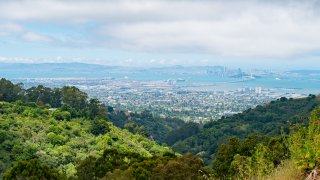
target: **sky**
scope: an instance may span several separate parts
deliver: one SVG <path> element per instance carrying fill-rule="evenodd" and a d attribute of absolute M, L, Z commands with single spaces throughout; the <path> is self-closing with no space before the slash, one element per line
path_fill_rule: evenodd
<path fill-rule="evenodd" d="M 0 62 L 20 63 L 69 62 L 78 62 L 111 65 L 130 66 L 160 66 L 183 65 L 187 66 L 222 65 L 234 67 L 253 68 L 298 69 L 320 69 L 320 0 L 314 0 L 208 0 L 0 0 Z"/>

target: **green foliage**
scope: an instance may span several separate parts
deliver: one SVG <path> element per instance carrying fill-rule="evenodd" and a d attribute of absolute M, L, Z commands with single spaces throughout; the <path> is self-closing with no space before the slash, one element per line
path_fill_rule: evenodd
<path fill-rule="evenodd" d="M 109 107 L 107 112 L 105 106 L 96 99 L 89 99 L 86 93 L 82 92 L 77 87 L 67 87 L 52 89 L 42 86 L 34 87 L 24 90 L 20 84 L 16 85 L 4 79 L 0 83 L 1 100 L 17 102 L 13 103 L 0 102 L 0 154 L 0 175 L 14 163 L 14 167 L 7 171 L 5 177 L 18 179 L 22 177 L 29 179 L 60 179 L 64 178 L 93 179 L 112 177 L 118 178 L 117 174 L 121 172 L 123 179 L 148 179 L 156 177 L 162 179 L 172 178 L 177 179 L 184 179 L 188 178 L 199 179 L 205 175 L 209 175 L 209 170 L 205 169 L 201 160 L 189 154 L 178 159 L 168 147 L 160 146 L 153 141 L 144 137 L 149 135 L 163 142 L 168 133 L 184 124 L 182 121 L 174 119 L 166 119 L 155 117 L 146 111 L 138 114 L 115 111 Z M 115 127 L 105 119 L 107 115 L 131 132 L 142 135 L 135 135 Z M 193 132 L 191 126 L 183 127 Z M 5 88 L 11 88 L 12 92 L 7 92 Z M 57 108 L 57 110 L 47 109 L 51 107 Z M 59 173 L 65 175 L 60 177 Z M 30 160 L 36 158 L 38 160 Z"/>
<path fill-rule="evenodd" d="M 52 115 L 56 120 L 67 120 L 67 121 L 71 120 L 71 113 L 67 111 L 55 110 Z"/>
<path fill-rule="evenodd" d="M 76 179 L 82 180 L 80 179 L 87 180 L 94 179 L 98 179 L 98 177 L 94 174 L 96 174 L 95 170 L 95 166 L 97 166 L 96 161 L 97 163 L 97 158 L 92 156 L 90 156 L 86 158 L 79 163 L 76 168 L 77 172 L 76 175 Z"/>
<path fill-rule="evenodd" d="M 295 125 L 293 126 L 289 135 L 284 137 L 284 140 L 280 141 L 276 138 L 271 138 L 268 142 L 264 141 L 258 143 L 250 155 L 244 155 L 238 152 L 235 156 L 230 149 L 236 149 L 236 147 L 241 148 L 241 143 L 230 143 L 226 146 L 226 145 L 221 146 L 216 156 L 216 160 L 214 162 L 216 171 L 215 172 L 218 177 L 224 173 L 227 173 L 229 178 L 244 179 L 264 179 L 268 178 L 275 179 L 302 179 L 305 174 L 309 174 L 311 170 L 318 169 L 320 165 L 320 106 L 311 112 L 309 124 L 306 128 L 303 124 Z M 217 169 L 219 166 L 224 165 L 226 171 L 218 171 L 222 169 Z M 230 165 L 223 160 L 232 159 L 232 160 Z M 286 99 L 282 99 L 282 101 L 287 101 Z M 279 165 L 279 168 L 273 169 Z M 287 160 L 283 159 L 290 158 Z"/>
<path fill-rule="evenodd" d="M 102 156 L 98 158 L 93 157 L 91 156 L 87 158 L 83 161 L 77 166 L 77 179 L 83 180 L 92 179 L 98 179 L 104 177 L 107 172 L 111 172 L 116 169 L 121 169 L 123 170 L 128 168 L 129 165 L 137 161 L 142 161 L 143 157 L 137 153 L 128 152 L 124 153 L 122 153 L 115 149 L 108 149 L 106 150 L 105 150 Z"/>
<path fill-rule="evenodd" d="M 179 180 L 192 179 L 208 179 L 211 173 L 209 169 L 205 168 L 203 163 L 200 159 L 196 157 L 191 154 L 187 154 L 181 157 L 177 157 L 171 153 L 166 153 L 161 156 L 143 157 L 136 153 L 121 153 L 114 149 L 109 149 L 111 150 L 106 150 L 102 156 L 97 158 L 95 157 L 89 157 L 82 161 L 77 168 L 77 179 L 99 179 L 103 177 L 103 179 L 147 179 L 145 180 L 154 179 L 175 179 Z"/>
<path fill-rule="evenodd" d="M 13 167 L 9 169 L 5 172 L 3 176 L 3 180 L 23 179 L 30 180 L 46 179 L 59 180 L 67 179 L 66 177 L 62 175 L 56 170 L 50 168 L 46 165 L 41 163 L 38 159 L 32 159 L 28 161 L 19 161 L 13 165 Z"/>
<path fill-rule="evenodd" d="M 204 165 L 203 161 L 189 153 L 183 156 L 173 160 L 168 161 L 168 163 L 164 165 L 157 166 L 154 170 L 155 175 L 155 179 L 171 179 L 182 180 L 205 179 L 209 179 L 211 172 L 210 170 L 204 167 Z"/>
<path fill-rule="evenodd" d="M 148 137 L 149 135 L 146 131 L 144 127 L 145 126 L 140 126 L 140 127 L 137 125 L 132 121 L 128 121 L 124 126 L 124 128 L 128 130 L 130 132 L 136 134 L 144 135 L 144 136 Z"/>
<path fill-rule="evenodd" d="M 309 125 L 308 127 L 297 127 L 293 129 L 289 137 L 288 144 L 289 144 L 289 148 L 291 155 L 291 157 L 294 161 L 298 167 L 299 169 L 304 171 L 313 169 L 320 166 L 320 107 L 317 107 L 311 114 Z"/>
<path fill-rule="evenodd" d="M 117 126 L 121 128 L 127 128 L 130 132 L 139 134 L 150 137 L 154 139 L 160 143 L 168 143 L 167 138 L 170 132 L 176 130 L 180 127 L 185 124 L 182 120 L 171 118 L 162 118 L 152 115 L 149 111 L 145 111 L 141 113 L 132 113 L 115 110 L 109 107 L 108 109 L 109 113 L 108 114 L 108 118 Z"/>
<path fill-rule="evenodd" d="M 22 89 L 22 84 L 14 84 L 8 80 L 7 80 L 3 78 L 1 79 L 0 80 L 0 101 L 13 102 L 18 100 L 22 100 L 26 97 L 24 96 L 25 92 L 23 88 Z"/>
<path fill-rule="evenodd" d="M 42 163 L 46 164 L 51 168 L 57 169 L 60 173 L 72 178 L 76 172 L 77 161 L 78 162 L 90 156 L 96 157 L 103 154 L 103 150 L 114 148 L 123 153 L 134 152 L 143 157 L 150 157 L 153 155 L 160 155 L 171 150 L 167 147 L 163 147 L 155 143 L 155 142 L 140 135 L 134 135 L 125 130 L 117 128 L 107 121 L 102 119 L 97 118 L 93 120 L 81 118 L 67 120 L 56 120 L 55 111 L 50 111 L 42 107 L 38 107 L 36 104 L 19 102 L 13 103 L 0 102 L 0 171 L 0 175 L 14 163 L 20 160 L 28 160 L 36 157 Z M 34 114 L 30 116 L 30 113 L 25 112 L 33 112 Z"/>
<path fill-rule="evenodd" d="M 92 119 L 93 119 L 97 117 L 97 118 L 101 118 L 103 119 L 107 117 L 107 110 L 105 106 L 97 99 L 90 99 L 88 105 L 87 109 L 88 109 L 89 118 Z"/>
<path fill-rule="evenodd" d="M 54 132 L 50 132 L 47 134 L 47 138 L 50 144 L 51 143 L 53 145 L 63 145 L 67 140 L 67 138 L 62 135 L 53 133 Z"/>
<path fill-rule="evenodd" d="M 255 149 L 254 153 L 250 156 L 242 156 L 238 154 L 237 154 L 233 157 L 233 161 L 231 162 L 230 169 L 232 172 L 232 174 L 228 174 L 234 176 L 240 179 L 262 179 L 268 175 L 273 171 L 274 167 L 274 166 L 273 162 L 268 159 L 268 151 L 267 147 L 262 145 L 263 144 L 258 144 Z"/>
<path fill-rule="evenodd" d="M 296 99 L 285 99 L 277 100 L 263 106 L 257 106 L 256 108 L 247 110 L 244 112 L 209 123 L 204 125 L 200 132 L 181 141 L 177 141 L 172 147 L 175 151 L 182 153 L 191 152 L 194 154 L 202 153 L 204 160 L 208 165 L 211 160 L 211 156 L 217 152 L 218 146 L 220 144 L 225 143 L 228 138 L 234 136 L 240 138 L 244 138 L 252 134 L 262 134 L 266 136 L 279 136 L 283 133 L 289 133 L 289 127 L 293 124 L 301 123 L 306 125 L 308 122 L 308 117 L 310 113 L 320 102 L 319 97 L 311 96 L 306 98 Z"/>
<path fill-rule="evenodd" d="M 97 119 L 92 120 L 91 123 L 91 127 L 90 129 L 92 134 L 97 135 L 104 134 L 110 131 L 110 129 L 108 123 L 104 120 L 96 118 Z"/>
<path fill-rule="evenodd" d="M 69 105 L 73 108 L 78 109 L 82 109 L 86 108 L 88 96 L 87 94 L 81 91 L 77 88 L 73 86 L 66 86 L 61 89 L 62 98 L 62 102 Z"/>
<path fill-rule="evenodd" d="M 10 81 L 5 79 L 0 79 L 0 101 L 11 102 L 17 101 L 21 104 L 29 103 L 33 103 L 37 107 L 48 108 L 50 107 L 57 108 L 61 111 L 60 113 L 56 112 L 56 118 L 59 120 L 70 120 L 69 114 L 64 111 L 68 111 L 73 118 L 78 117 L 83 117 L 93 119 L 97 117 L 100 118 L 105 119 L 107 115 L 107 109 L 99 100 L 95 99 L 89 99 L 87 94 L 81 91 L 77 88 L 73 86 L 66 86 L 62 88 L 56 88 L 52 89 L 39 84 L 37 87 L 32 87 L 28 89 L 23 89 L 23 84 L 14 84 Z M 34 117 L 35 112 L 31 111 L 26 111 L 25 114 L 27 116 Z"/>
<path fill-rule="evenodd" d="M 26 92 L 27 100 L 30 102 L 37 102 L 39 105 L 50 104 L 51 106 L 56 108 L 61 106 L 61 91 L 58 89 L 52 89 L 47 87 L 41 86 L 43 85 L 39 85 L 36 87 L 32 87 L 26 90 Z"/>
<path fill-rule="evenodd" d="M 194 133 L 190 128 L 190 132 L 182 132 L 183 135 L 171 134 L 171 138 L 167 137 L 169 133 L 174 131 L 184 124 L 184 122 L 178 119 L 166 118 L 162 118 L 154 116 L 149 111 L 144 111 L 141 113 L 131 113 L 115 110 L 111 107 L 107 107 L 98 100 L 96 99 L 90 99 L 86 93 L 73 86 L 66 86 L 62 88 L 56 88 L 52 89 L 41 85 L 27 89 L 26 90 L 22 88 L 22 84 L 15 84 L 5 79 L 0 79 L 0 100 L 10 102 L 19 101 L 20 105 L 25 105 L 29 107 L 32 103 L 34 107 L 45 109 L 51 107 L 58 109 L 52 114 L 56 120 L 66 120 L 68 121 L 72 118 L 81 118 L 96 119 L 94 118 L 104 119 L 108 118 L 117 126 L 121 128 L 127 128 L 130 132 L 146 136 L 156 140 L 160 143 L 167 143 L 173 139 L 180 139 L 185 137 Z M 37 110 L 29 108 L 25 110 L 24 115 L 30 117 L 42 116 Z M 17 112 L 19 109 L 12 109 L 12 112 Z M 179 131 L 185 131 L 187 128 L 183 128 Z M 174 138 L 175 135 L 179 136 L 178 138 Z M 173 141 L 168 143 L 173 144 Z"/>
<path fill-rule="evenodd" d="M 285 143 L 283 139 L 279 138 L 272 138 L 260 137 L 256 135 L 252 135 L 254 136 L 249 136 L 243 140 L 236 138 L 230 138 L 227 144 L 221 144 L 218 151 L 215 155 L 215 158 L 213 162 L 213 168 L 217 177 L 226 177 L 240 176 L 237 178 L 243 179 L 251 177 L 256 177 L 260 178 L 267 175 L 273 168 L 280 164 L 282 160 L 288 158 L 288 150 Z"/>
<path fill-rule="evenodd" d="M 319 97 L 312 95 L 306 98 L 294 99 L 281 98 L 266 105 L 257 107 L 230 117 L 224 117 L 218 121 L 205 124 L 202 130 L 196 123 L 185 123 L 180 120 L 153 116 L 150 112 L 134 113 L 124 112 L 105 106 L 96 99 L 89 99 L 87 94 L 74 87 L 67 87 L 52 89 L 42 86 L 33 87 L 26 90 L 22 88 L 22 84 L 14 84 L 7 80 L 0 79 L 0 102 L 0 110 L 0 179 L 4 171 L 4 179 L 73 179 L 176 179 L 209 179 L 212 172 L 204 167 L 203 161 L 191 154 L 178 157 L 168 148 L 159 145 L 145 136 L 153 138 L 162 143 L 172 144 L 174 149 L 182 153 L 191 152 L 201 157 L 207 162 L 214 156 L 213 167 L 215 178 L 258 179 L 264 179 L 290 155 L 294 163 L 304 172 L 320 166 L 320 107 L 312 112 L 308 127 L 304 127 L 308 122 L 308 115 L 320 102 Z M 289 132 L 289 125 L 301 123 L 290 134 L 286 144 L 284 138 L 270 137 Z M 118 126 L 128 130 L 122 130 L 117 128 L 107 121 L 107 116 Z M 261 137 L 256 135 L 247 136 L 251 134 L 265 134 Z M 228 138 L 233 136 L 238 138 L 230 138 L 228 143 L 224 144 Z M 57 110 L 49 109 L 54 106 Z"/>
<path fill-rule="evenodd" d="M 172 145 L 176 142 L 180 140 L 182 140 L 195 134 L 199 133 L 200 129 L 199 124 L 197 123 L 191 122 L 189 122 L 182 125 L 182 126 L 177 129 L 173 129 L 167 136 L 165 141 L 168 145 Z"/>

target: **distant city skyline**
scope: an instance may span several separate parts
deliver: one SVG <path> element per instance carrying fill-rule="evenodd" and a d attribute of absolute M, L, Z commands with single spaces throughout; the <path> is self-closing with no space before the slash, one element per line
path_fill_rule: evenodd
<path fill-rule="evenodd" d="M 201 0 L 197 1 L 189 0 L 101 0 L 97 1 L 81 0 L 12 0 L 10 1 L 0 1 L 0 62 L 15 63 L 55 63 L 76 62 L 105 65 L 150 67 L 179 65 L 188 66 L 212 66 L 217 65 L 249 69 L 256 68 L 282 70 L 307 69 L 320 69 L 320 1 L 316 0 L 303 1 L 293 0 L 274 1 L 250 0 L 229 1 L 217 0 Z"/>

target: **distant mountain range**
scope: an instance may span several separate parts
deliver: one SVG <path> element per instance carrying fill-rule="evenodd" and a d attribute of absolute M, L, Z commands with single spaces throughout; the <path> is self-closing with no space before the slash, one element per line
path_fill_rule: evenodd
<path fill-rule="evenodd" d="M 77 78 L 81 77 L 88 78 L 100 78 L 116 76 L 126 76 L 132 74 L 159 74 L 171 74 L 169 75 L 178 74 L 208 74 L 218 76 L 237 76 L 239 72 L 242 73 L 241 69 L 232 69 L 221 66 L 208 66 L 190 67 L 180 66 L 158 67 L 149 68 L 135 67 L 131 67 L 109 66 L 93 64 L 77 63 L 53 63 L 33 64 L 11 63 L 0 63 L 0 76 L 7 78 L 70 78 L 72 77 Z"/>
<path fill-rule="evenodd" d="M 75 77 L 107 77 L 110 70 L 116 67 L 91 64 L 77 63 L 54 63 L 32 64 L 0 63 L 0 76 L 8 78 L 52 78 Z"/>
<path fill-rule="evenodd" d="M 152 67 L 148 68 L 142 67 L 131 67 L 109 66 L 93 64 L 79 63 L 50 63 L 34 64 L 12 63 L 0 63 L 0 77 L 11 78 L 104 78 L 109 77 L 122 78 L 127 76 L 132 77 L 159 77 L 156 79 L 164 79 L 178 76 L 195 75 L 202 75 L 219 77 L 240 78 L 244 76 L 267 76 L 273 74 L 264 70 L 246 72 L 240 69 L 229 68 L 224 66 L 179 66 L 157 67 Z M 319 74 L 320 70 L 298 70 L 294 71 L 287 71 L 287 73 L 310 74 Z M 167 75 L 166 77 L 162 77 L 163 75 Z"/>

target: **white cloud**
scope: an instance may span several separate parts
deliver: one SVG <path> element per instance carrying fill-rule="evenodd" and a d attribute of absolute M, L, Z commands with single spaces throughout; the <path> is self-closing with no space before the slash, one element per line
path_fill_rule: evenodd
<path fill-rule="evenodd" d="M 14 57 L 0 56 L 0 62 L 9 63 L 34 63 L 38 61 L 38 59 L 31 58 L 19 57 Z"/>
<path fill-rule="evenodd" d="M 5 63 L 59 63 L 74 62 L 85 62 L 85 60 L 81 58 L 67 58 L 59 56 L 57 57 L 38 58 L 32 57 L 13 56 L 1 56 L 0 54 L 0 62 Z M 95 63 L 94 61 L 93 63 Z"/>
<path fill-rule="evenodd" d="M 39 33 L 33 32 L 26 29 L 22 26 L 16 23 L 9 22 L 4 23 L 0 24 L 0 36 L 10 36 L 12 35 L 18 38 L 28 42 L 50 42 L 53 40 L 47 36 L 43 35 Z"/>
<path fill-rule="evenodd" d="M 48 37 L 44 35 L 39 34 L 34 32 L 27 32 L 22 35 L 22 39 L 29 42 L 50 42 L 53 40 Z"/>
<path fill-rule="evenodd" d="M 96 22 L 103 25 L 96 31 L 88 32 L 87 36 L 94 36 L 88 40 L 64 38 L 72 44 L 80 43 L 89 46 L 102 46 L 140 51 L 159 52 L 190 52 L 199 53 L 203 52 L 225 56 L 258 57 L 288 57 L 320 50 L 320 28 L 319 1 L 315 0 L 303 1 L 294 0 L 272 1 L 248 0 L 231 1 L 215 0 L 170 0 L 98 0 L 94 1 L 84 0 L 13 0 L 0 2 L 0 19 L 7 21 L 24 22 L 36 22 L 86 25 L 86 22 Z M 32 41 L 50 42 L 49 37 L 31 32 L 22 35 L 23 40 Z"/>
<path fill-rule="evenodd" d="M 289 18 L 283 21 L 275 22 L 267 22 L 258 20 L 253 16 L 236 19 L 231 19 L 223 21 L 198 21 L 150 23 L 139 23 L 120 25 L 109 27 L 102 29 L 103 34 L 108 37 L 112 37 L 112 40 L 106 41 L 108 45 L 112 46 L 116 45 L 128 49 L 146 51 L 177 51 L 188 52 L 193 50 L 198 51 L 216 53 L 228 56 L 287 56 L 299 54 L 312 51 L 320 50 L 320 21 L 307 22 L 296 22 Z"/>
<path fill-rule="evenodd" d="M 4 36 L 15 33 L 19 33 L 23 31 L 23 27 L 17 24 L 13 23 L 4 23 L 0 24 L 0 36 Z"/>

